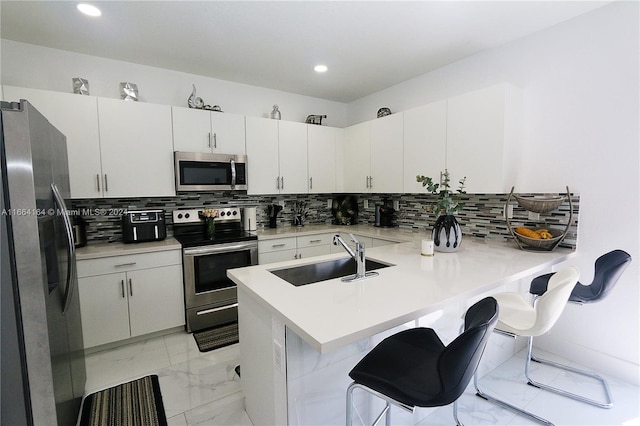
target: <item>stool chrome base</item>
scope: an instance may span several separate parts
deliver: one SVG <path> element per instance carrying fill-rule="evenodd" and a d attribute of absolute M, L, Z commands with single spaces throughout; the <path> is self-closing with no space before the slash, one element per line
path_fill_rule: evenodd
<path fill-rule="evenodd" d="M 529 385 L 545 390 L 585 403 L 601 408 L 609 409 L 613 407 L 613 401 L 608 384 L 604 378 L 592 372 L 578 369 L 570 366 L 543 359 L 534 357 L 531 350 L 533 337 L 529 337 L 529 344 L 528 357 L 525 370 L 525 374 Z M 529 377 L 529 367 L 531 361 L 550 366 L 597 380 L 601 385 L 605 395 L 605 402 L 592 399 L 554 387 L 537 382 Z"/>
<path fill-rule="evenodd" d="M 347 389 L 346 423 L 346 426 L 352 426 L 353 396 L 353 391 L 357 388 L 359 388 L 370 393 L 386 402 L 386 406 L 378 416 L 372 425 L 375 426 L 380 422 L 384 415 L 385 421 L 385 426 L 391 426 L 391 413 L 390 411 L 391 405 L 397 406 L 407 411 L 412 413 L 415 411 L 415 407 L 390 398 L 368 387 L 355 382 L 352 382 L 350 386 Z M 457 414 L 458 401 L 457 400 L 452 403 L 453 411 L 453 416 L 457 426 L 464 426 L 459 420 Z"/>

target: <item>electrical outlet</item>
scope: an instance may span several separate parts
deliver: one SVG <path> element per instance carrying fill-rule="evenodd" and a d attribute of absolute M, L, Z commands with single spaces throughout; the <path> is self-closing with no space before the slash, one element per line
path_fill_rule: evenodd
<path fill-rule="evenodd" d="M 363 203 L 364 205 L 364 209 L 368 209 L 369 205 L 368 201 L 366 198 Z"/>
<path fill-rule="evenodd" d="M 540 219 L 540 214 L 536 212 L 533 212 L 529 211 L 528 214 L 528 219 L 534 221 L 536 221 Z"/>
<path fill-rule="evenodd" d="M 506 211 L 503 208 L 503 216 L 508 219 L 513 218 L 513 204 L 512 206 L 511 204 L 507 206 Z"/>
<path fill-rule="evenodd" d="M 394 200 L 393 202 L 393 206 L 394 210 L 398 211 L 399 209 L 399 200 Z"/>
<path fill-rule="evenodd" d="M 280 202 L 279 200 L 279 205 L 284 208 L 285 206 L 285 202 L 286 201 L 282 200 Z"/>

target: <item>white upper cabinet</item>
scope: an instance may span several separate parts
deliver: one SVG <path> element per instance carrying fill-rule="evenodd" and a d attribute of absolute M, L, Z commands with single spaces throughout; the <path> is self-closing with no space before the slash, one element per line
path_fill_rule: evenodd
<path fill-rule="evenodd" d="M 274 120 L 256 117 L 246 117 L 246 141 L 248 168 L 247 175 L 248 187 L 247 194 L 278 194 L 280 190 L 279 156 L 278 151 L 278 121 Z"/>
<path fill-rule="evenodd" d="M 102 167 L 104 178 L 104 197 L 171 196 L 175 196 L 171 110 L 170 106 L 103 98 L 98 98 L 98 109 Z"/>
<path fill-rule="evenodd" d="M 172 107 L 173 137 L 173 146 L 175 151 L 199 152 L 229 154 L 245 154 L 245 117 L 241 115 L 180 107 Z"/>
<path fill-rule="evenodd" d="M 506 193 L 514 185 L 519 167 L 518 152 L 522 119 L 522 94 L 520 89 L 508 84 L 500 84 L 448 99 L 447 104 L 447 126 L 446 167 L 450 173 L 452 189 L 457 189 L 459 180 L 466 175 L 466 191 L 470 193 Z"/>
<path fill-rule="evenodd" d="M 343 136 L 343 168 L 344 192 L 352 192 L 359 193 L 370 192 L 369 186 L 370 178 L 370 145 L 371 123 L 372 122 L 368 121 L 345 128 Z"/>
<path fill-rule="evenodd" d="M 405 193 L 422 193 L 426 191 L 420 183 L 416 181 L 416 176 L 421 175 L 432 177 L 437 183 L 441 172 L 445 168 L 446 146 L 447 101 L 442 101 L 411 109 L 404 112 L 404 183 L 403 187 Z"/>
<path fill-rule="evenodd" d="M 279 146 L 278 150 L 279 154 L 280 186 L 280 193 L 285 194 L 299 194 L 308 193 L 307 154 L 307 124 L 302 123 L 278 120 L 279 132 Z"/>
<path fill-rule="evenodd" d="M 403 113 L 398 113 L 381 118 L 350 126 L 344 130 L 343 151 L 343 168 L 344 192 L 381 193 L 402 193 L 403 161 Z"/>
<path fill-rule="evenodd" d="M 336 191 L 336 134 L 339 129 L 327 126 L 315 125 L 309 124 L 307 128 L 308 164 L 309 188 L 309 193 L 331 193 Z"/>
<path fill-rule="evenodd" d="M 93 96 L 87 96 L 68 93 L 41 90 L 8 86 L 3 86 L 4 100 L 10 101 L 27 100 L 32 104 L 59 130 L 66 136 L 71 198 L 94 198 L 103 196 L 102 174 L 98 125 L 97 98 Z"/>
<path fill-rule="evenodd" d="M 307 165 L 307 124 L 253 117 L 246 117 L 246 140 L 248 163 L 248 194 L 295 194 L 308 192 Z"/>
<path fill-rule="evenodd" d="M 370 152 L 371 166 L 370 191 L 376 193 L 401 193 L 403 190 L 403 126 L 404 114 L 400 112 L 376 119 L 371 122 L 371 145 Z"/>

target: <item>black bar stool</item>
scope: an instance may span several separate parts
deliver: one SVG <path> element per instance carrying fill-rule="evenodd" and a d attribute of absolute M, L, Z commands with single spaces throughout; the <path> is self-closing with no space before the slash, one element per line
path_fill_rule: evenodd
<path fill-rule="evenodd" d="M 347 390 L 347 426 L 352 424 L 353 391 L 358 387 L 386 401 L 386 406 L 373 424 L 377 424 L 384 416 L 388 426 L 390 422 L 390 404 L 395 405 L 411 412 L 417 407 L 432 407 L 443 406 L 453 403 L 453 413 L 456 424 L 461 425 L 457 416 L 457 400 L 464 391 L 474 374 L 489 337 L 498 319 L 498 306 L 495 298 L 489 297 L 478 301 L 467 310 L 464 320 L 464 331 L 446 347 L 432 328 L 414 328 L 400 332 L 385 339 L 369 352 L 352 370 L 349 375 L 354 381 Z"/>

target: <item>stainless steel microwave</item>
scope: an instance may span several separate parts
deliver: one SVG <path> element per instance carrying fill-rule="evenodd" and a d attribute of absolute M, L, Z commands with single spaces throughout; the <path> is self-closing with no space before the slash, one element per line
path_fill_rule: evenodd
<path fill-rule="evenodd" d="M 247 156 L 239 154 L 218 154 L 174 151 L 175 167 L 176 191 L 205 191 L 228 190 L 247 190 Z"/>

